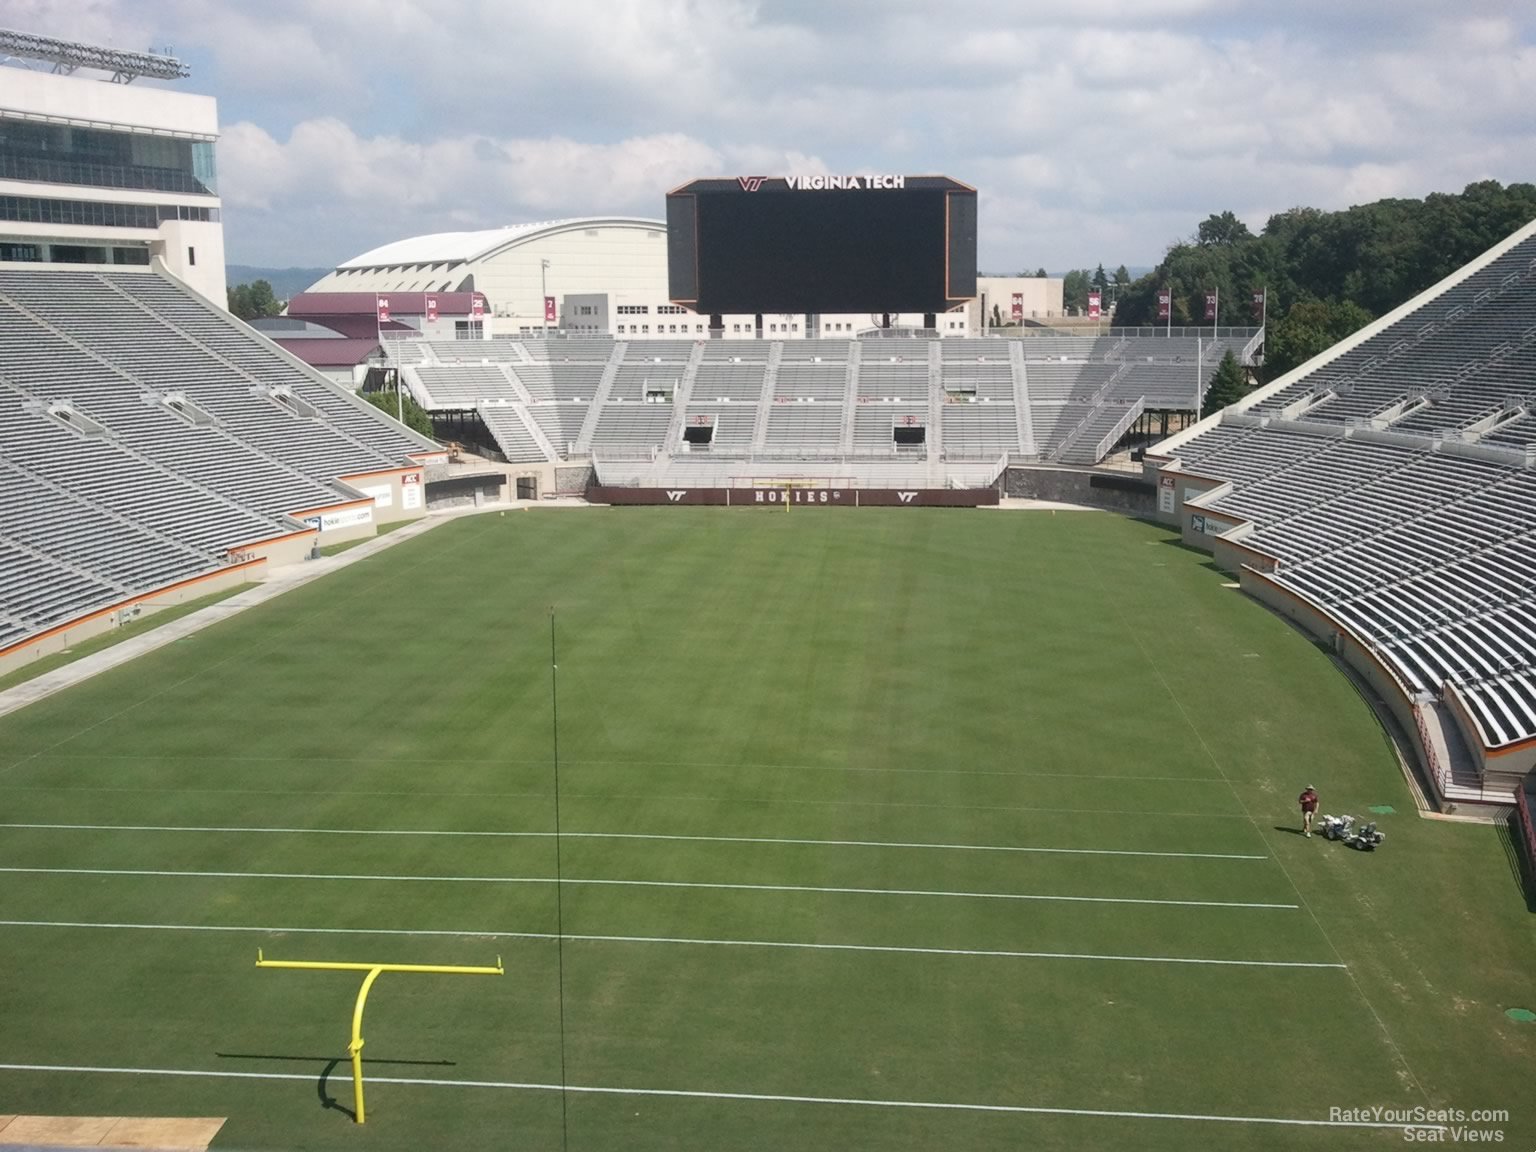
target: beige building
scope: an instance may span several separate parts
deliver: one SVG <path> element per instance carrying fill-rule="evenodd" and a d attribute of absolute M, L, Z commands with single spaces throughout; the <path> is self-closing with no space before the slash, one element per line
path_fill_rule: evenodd
<path fill-rule="evenodd" d="M 1016 325 L 1028 320 L 1047 321 L 1064 315 L 1063 279 L 1053 277 L 981 277 L 977 279 L 978 297 L 967 308 L 967 317 L 970 329 L 979 333 L 983 327 L 990 329 L 999 325 Z"/>

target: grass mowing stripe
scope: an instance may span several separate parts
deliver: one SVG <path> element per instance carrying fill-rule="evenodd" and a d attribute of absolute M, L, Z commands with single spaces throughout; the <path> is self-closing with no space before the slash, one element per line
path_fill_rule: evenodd
<path fill-rule="evenodd" d="M 669 888 L 982 899 L 1029 901 L 1296 910 L 1295 904 L 1033 894 L 904 889 L 885 889 L 825 886 L 666 881 L 596 878 L 511 877 L 379 874 L 326 874 L 177 870 L 55 868 L 3 866 L 0 873 L 26 874 L 219 878 L 362 881 L 429 883 L 543 884 Z"/>
<path fill-rule="evenodd" d="M 635 944 L 657 944 L 928 955 L 940 956 L 1075 960 L 1294 969 L 1343 969 L 1343 963 L 1055 952 L 988 949 L 967 949 L 807 942 L 580 934 L 565 934 L 565 941 Z M 0 920 L 0 926 L 116 930 L 179 931 L 193 932 L 438 937 L 519 940 L 556 940 L 553 933 L 427 929 L 376 929 L 165 924 L 12 920 Z"/>
<path fill-rule="evenodd" d="M 1183 720 L 1222 779 L 1257 837 L 1264 843 L 1264 834 L 1252 812 L 1224 767 L 1139 635 L 1132 629 L 1117 601 L 1110 597 L 1124 629 L 1156 676 L 1164 691 L 1179 712 Z M 1427 1103 L 1430 1097 L 1378 1010 L 1368 997 L 1355 974 L 1346 967 L 1353 987 L 1376 1024 L 1386 1045 L 1422 1099 Z M 1342 962 L 1342 955 L 1313 908 L 1306 900 L 1283 860 L 1277 856 L 1273 858 L 1285 879 L 1330 951 Z"/>
<path fill-rule="evenodd" d="M 727 797 L 700 795 L 564 792 L 566 799 L 658 801 L 720 805 L 797 805 L 905 809 L 939 811 L 988 811 L 1103 816 L 1210 819 L 1239 815 L 1235 813 L 1167 811 L 1147 809 L 1093 809 L 1000 805 L 975 805 L 847 800 L 824 800 L 771 797 Z M 49 785 L 0 785 L 0 791 L 17 791 L 146 794 L 209 794 L 305 796 L 357 796 L 431 798 L 454 797 L 481 799 L 549 799 L 550 792 L 499 792 L 400 790 L 144 788 Z"/>
<path fill-rule="evenodd" d="M 1262 855 L 1244 854 L 1064 848 L 1051 847 L 793 838 L 582 832 L 561 832 L 563 838 L 758 844 L 919 849 L 968 851 L 1262 861 L 1268 858 Z M 0 823 L 2 829 L 217 833 L 224 834 L 274 834 L 497 838 L 554 838 L 554 832 L 528 831 L 402 830 L 271 827 L 120 825 L 39 823 Z"/>
<path fill-rule="evenodd" d="M 1197 783 L 1225 787 L 1221 778 L 1205 776 L 1158 776 L 1061 772 L 1006 771 L 983 769 L 959 769 L 682 761 L 600 760 L 569 760 L 569 766 L 638 768 L 647 767 L 834 772 L 901 775 L 979 776 L 1028 779 L 1039 778 L 1110 781 L 1125 783 Z M 540 767 L 544 761 L 518 759 L 391 757 L 387 762 L 374 757 L 296 756 L 269 757 L 257 756 L 220 756 L 215 759 L 204 756 L 52 753 L 36 753 L 37 758 L 68 760 L 85 759 L 92 761 L 187 761 L 198 763 L 354 764 L 376 766 L 382 763 L 395 764 L 504 767 Z"/>
<path fill-rule="evenodd" d="M 275 630 L 266 642 L 255 647 L 241 646 L 227 656 L 178 680 L 164 685 L 117 710 L 62 737 L 46 747 L 34 751 L 0 769 L 1 776 L 25 764 L 54 752 L 60 747 L 153 701 L 159 700 L 180 687 L 232 662 L 250 659 L 277 646 L 291 635 L 312 627 L 312 621 L 300 619 L 281 631 Z M 375 581 L 373 587 L 365 587 L 360 594 L 369 592 L 391 580 L 396 580 L 417 569 L 440 562 L 441 554 L 434 556 L 430 554 L 414 564 L 403 567 L 398 572 Z M 339 602 L 330 610 L 334 613 L 341 611 L 344 602 Z M 227 622 L 230 618 L 226 615 L 209 626 Z M 118 664 L 102 671 L 114 671 L 125 665 Z"/>
<path fill-rule="evenodd" d="M 1327 1128 L 1444 1130 L 1444 1125 L 1199 1113 L 1186 1113 L 954 1102 L 885 1100 L 881 1099 L 700 1090 L 568 1085 L 530 1082 L 400 1077 L 371 1075 L 366 1079 L 373 1084 L 561 1092 L 609 1095 L 912 1109 L 1099 1118 L 1249 1124 Z M 314 1074 L 1 1063 L 0 1071 L 181 1077 L 314 1082 Z"/>

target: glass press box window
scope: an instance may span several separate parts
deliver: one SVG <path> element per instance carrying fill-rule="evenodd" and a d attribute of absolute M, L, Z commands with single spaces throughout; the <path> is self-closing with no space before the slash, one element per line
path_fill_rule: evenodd
<path fill-rule="evenodd" d="M 210 195 L 217 193 L 213 142 L 133 132 L 87 128 L 0 116 L 0 178 L 84 186 L 151 190 Z"/>

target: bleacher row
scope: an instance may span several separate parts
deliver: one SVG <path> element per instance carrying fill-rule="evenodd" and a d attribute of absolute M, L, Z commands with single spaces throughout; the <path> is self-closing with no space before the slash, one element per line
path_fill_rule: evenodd
<path fill-rule="evenodd" d="M 1025 339 L 881 340 L 615 342 L 607 339 L 446 341 L 391 340 L 390 352 L 417 401 L 430 410 L 477 410 L 508 461 L 541 462 L 594 452 L 637 456 L 684 452 L 680 430 L 691 423 L 713 428 L 708 450 L 718 458 L 762 453 L 813 456 L 900 454 L 892 429 L 914 422 L 926 427 L 935 411 L 939 426 L 928 430 L 928 443 L 955 460 L 1038 457 L 1092 464 L 1101 459 L 1101 441 L 1125 423 L 1132 407 L 1188 409 L 1203 392 L 1225 350 L 1244 351 L 1237 340 L 1133 336 L 1076 337 L 1038 336 Z M 1032 421 L 1021 423 L 1019 405 L 1029 403 Z"/>
<path fill-rule="evenodd" d="M 334 484 L 340 477 L 408 465 L 411 456 L 436 449 L 361 401 L 297 366 L 260 337 L 177 282 L 152 272 L 82 272 L 0 270 L 0 634 L 0 651 L 41 631 L 156 588 L 219 569 L 233 550 L 296 530 L 288 515 L 354 499 Z"/>
<path fill-rule="evenodd" d="M 1170 450 L 1177 470 L 1231 482 L 1232 490 L 1192 507 L 1254 524 L 1240 543 L 1275 559 L 1273 579 L 1370 643 L 1411 694 L 1438 696 L 1453 684 L 1491 749 L 1536 737 L 1536 330 L 1536 237 L 1531 237 L 1277 392 Z"/>

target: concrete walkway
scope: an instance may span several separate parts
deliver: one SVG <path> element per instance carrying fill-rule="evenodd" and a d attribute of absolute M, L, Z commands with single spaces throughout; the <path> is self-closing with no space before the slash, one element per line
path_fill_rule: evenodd
<path fill-rule="evenodd" d="M 262 583 L 221 601 L 0 692 L 0 717 L 195 633 L 310 582 L 376 554 L 399 543 L 424 534 L 445 521 L 467 515 L 526 510 L 530 508 L 587 506 L 579 499 L 559 499 L 536 504 L 507 502 L 433 512 L 402 528 L 365 541 L 337 555 L 271 568 Z"/>
<path fill-rule="evenodd" d="M 1034 510 L 1102 512 L 1107 509 L 1084 505 L 1062 502 L 1022 498 L 1003 497 L 995 507 L 1004 510 Z"/>

